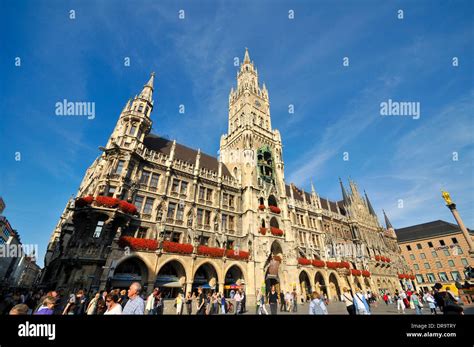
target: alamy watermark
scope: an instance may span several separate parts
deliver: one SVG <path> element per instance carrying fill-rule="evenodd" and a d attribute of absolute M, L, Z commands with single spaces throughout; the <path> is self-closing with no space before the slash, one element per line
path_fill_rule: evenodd
<path fill-rule="evenodd" d="M 393 101 L 392 99 L 389 99 L 380 103 L 380 115 L 385 116 L 409 116 L 415 119 L 419 119 L 421 115 L 421 109 L 420 102 Z"/>
<path fill-rule="evenodd" d="M 58 116 L 87 116 L 88 119 L 95 119 L 95 102 L 72 102 L 65 99 L 62 101 L 56 102 L 55 107 L 55 114 Z"/>
<path fill-rule="evenodd" d="M 19 258 L 25 255 L 29 255 L 29 256 L 33 257 L 38 254 L 38 244 L 2 244 L 0 247 L 0 258 Z"/>

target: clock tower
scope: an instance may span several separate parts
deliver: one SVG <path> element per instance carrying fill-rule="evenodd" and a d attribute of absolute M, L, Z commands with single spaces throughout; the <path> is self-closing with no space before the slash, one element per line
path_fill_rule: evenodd
<path fill-rule="evenodd" d="M 246 49 L 243 61 L 237 73 L 237 87 L 231 89 L 229 96 L 228 133 L 221 136 L 220 145 L 220 159 L 229 169 L 233 175 L 240 183 L 242 191 L 242 226 L 243 234 L 249 244 L 241 246 L 253 250 L 254 270 L 257 283 L 279 284 L 282 276 L 283 266 L 278 270 L 281 261 L 269 267 L 269 263 L 273 257 L 281 259 L 291 255 L 293 237 L 291 233 L 291 224 L 288 216 L 286 191 L 284 179 L 284 164 L 282 156 L 282 145 L 280 132 L 272 128 L 268 90 L 264 83 L 260 86 L 258 72 Z M 268 282 L 271 276 L 273 283 Z"/>

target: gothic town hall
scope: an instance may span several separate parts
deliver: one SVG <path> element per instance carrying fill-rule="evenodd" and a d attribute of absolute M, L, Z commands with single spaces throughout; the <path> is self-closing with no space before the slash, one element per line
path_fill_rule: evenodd
<path fill-rule="evenodd" d="M 82 288 L 96 290 L 128 287 L 131 282 L 140 281 L 148 293 L 156 286 L 174 296 L 178 291 L 187 292 L 195 291 L 198 286 L 228 294 L 232 288 L 245 288 L 249 303 L 253 301 L 257 290 L 267 291 L 273 284 L 285 291 L 295 290 L 303 296 L 313 291 L 324 292 L 331 299 L 338 299 L 343 288 L 370 290 L 378 294 L 387 290 L 392 293 L 410 281 L 405 262 L 400 254 L 394 230 L 384 213 L 385 227 L 381 225 L 367 196 L 351 179 L 346 185 L 339 179 L 342 193 L 338 201 L 321 197 L 311 183 L 311 191 L 305 191 L 285 181 L 281 133 L 271 125 L 269 93 L 265 85 L 260 84 L 257 70 L 247 50 L 237 75 L 237 85 L 229 93 L 228 133 L 221 136 L 218 158 L 151 133 L 154 84 L 154 73 L 140 93 L 126 104 L 118 118 L 111 135 L 101 154 L 86 171 L 76 197 L 68 202 L 52 235 L 46 252 L 42 284 L 49 288 L 63 288 L 70 291 Z"/>

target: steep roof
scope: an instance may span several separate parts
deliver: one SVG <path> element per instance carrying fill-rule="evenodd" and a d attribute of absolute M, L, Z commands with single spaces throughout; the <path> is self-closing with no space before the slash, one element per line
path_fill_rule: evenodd
<path fill-rule="evenodd" d="M 169 156 L 172 148 L 173 141 L 153 134 L 148 134 L 144 140 L 144 145 L 149 149 Z M 194 165 L 198 151 L 182 144 L 176 143 L 175 152 L 175 158 L 189 163 Z M 201 152 L 200 163 L 200 167 L 213 171 L 217 173 L 219 165 L 218 159 L 205 153 Z M 231 173 L 224 163 L 222 166 L 222 174 L 231 177 Z"/>
<path fill-rule="evenodd" d="M 457 233 L 461 232 L 459 225 L 440 220 L 435 220 L 437 221 L 433 221 L 412 226 L 398 229 L 395 230 L 396 235 L 399 242 L 405 242 L 417 240 L 422 239 L 439 237 L 444 235 Z M 467 229 L 472 234 L 474 231 Z"/>

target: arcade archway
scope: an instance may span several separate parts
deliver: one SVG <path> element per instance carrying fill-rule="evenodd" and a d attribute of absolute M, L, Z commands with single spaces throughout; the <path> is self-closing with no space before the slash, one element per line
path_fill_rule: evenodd
<path fill-rule="evenodd" d="M 147 281 L 148 277 L 148 270 L 146 264 L 140 258 L 136 257 L 131 257 L 124 260 L 118 264 L 114 271 L 113 277 L 111 279 L 110 283 L 110 287 L 116 289 L 128 289 L 133 282 L 138 282 L 142 284 L 143 290 L 146 290 Z"/>
<path fill-rule="evenodd" d="M 331 297 L 330 299 L 335 301 L 339 301 L 341 296 L 340 286 L 339 285 L 338 280 L 335 274 L 333 273 L 331 273 L 329 277 L 329 281 L 330 293 Z"/>
<path fill-rule="evenodd" d="M 312 291 L 311 284 L 307 271 L 302 271 L 299 276 L 299 280 L 301 293 L 301 298 L 302 298 L 306 301 L 309 299 Z"/>
<path fill-rule="evenodd" d="M 239 289 L 243 289 L 245 282 L 244 276 L 242 270 L 236 265 L 232 265 L 227 271 L 225 275 L 224 282 L 224 297 L 231 297 L 234 292 Z"/>
<path fill-rule="evenodd" d="M 192 287 L 192 291 L 197 294 L 197 288 L 201 286 L 204 292 L 210 291 L 214 291 L 218 289 L 217 287 L 218 279 L 217 271 L 213 265 L 209 263 L 204 263 L 197 269 L 194 275 Z"/>
<path fill-rule="evenodd" d="M 321 272 L 317 272 L 315 276 L 315 291 L 321 293 L 325 294 L 326 296 L 328 295 L 325 280 L 323 275 Z"/>
<path fill-rule="evenodd" d="M 186 274 L 185 270 L 183 266 L 179 261 L 175 260 L 171 260 L 166 263 L 162 266 L 158 272 L 155 282 L 155 287 L 159 288 L 162 293 L 164 298 L 175 298 L 179 292 L 184 293 L 185 289 L 186 279 Z"/>

